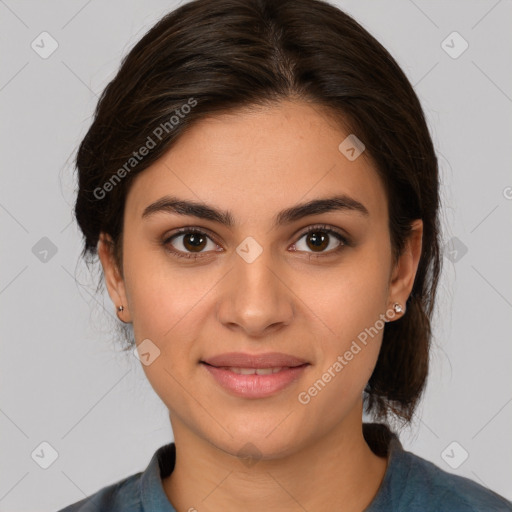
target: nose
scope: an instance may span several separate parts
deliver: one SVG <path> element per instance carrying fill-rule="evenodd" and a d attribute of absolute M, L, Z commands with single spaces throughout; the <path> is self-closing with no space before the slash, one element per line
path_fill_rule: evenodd
<path fill-rule="evenodd" d="M 244 258 L 238 254 L 234 255 L 233 261 L 234 265 L 223 281 L 221 293 L 217 306 L 217 318 L 226 327 L 232 330 L 241 330 L 246 336 L 257 337 L 262 337 L 278 330 L 291 323 L 295 312 L 294 302 L 295 296 L 290 288 L 282 269 L 272 262 L 270 251 L 263 250 L 254 260 Z"/>

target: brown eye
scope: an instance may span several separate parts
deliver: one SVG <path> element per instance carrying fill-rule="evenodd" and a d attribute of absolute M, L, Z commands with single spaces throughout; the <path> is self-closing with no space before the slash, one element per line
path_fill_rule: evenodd
<path fill-rule="evenodd" d="M 207 234 L 202 231 L 190 228 L 187 228 L 180 231 L 165 239 L 163 243 L 173 255 L 178 257 L 195 258 L 200 257 L 209 250 L 215 250 L 217 246 L 210 238 Z M 208 248 L 208 242 L 212 245 Z"/>
<path fill-rule="evenodd" d="M 314 231 L 306 234 L 306 242 L 309 247 L 315 250 L 317 249 L 320 251 L 325 250 L 329 244 L 330 235 L 329 235 L 324 232 Z"/>
<path fill-rule="evenodd" d="M 200 251 L 205 248 L 207 237 L 200 234 L 194 233 L 190 233 L 183 235 L 183 239 L 182 243 L 186 249 L 193 252 Z"/>
<path fill-rule="evenodd" d="M 297 242 L 294 245 L 296 251 L 303 251 L 323 254 L 324 253 L 332 253 L 336 252 L 349 244 L 347 240 L 341 233 L 329 228 L 321 226 L 313 226 L 301 235 L 300 239 L 305 239 L 305 243 L 302 245 Z"/>

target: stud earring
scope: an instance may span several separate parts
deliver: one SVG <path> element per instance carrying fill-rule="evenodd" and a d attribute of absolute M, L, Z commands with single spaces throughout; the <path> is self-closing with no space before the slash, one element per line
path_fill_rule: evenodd
<path fill-rule="evenodd" d="M 395 313 L 399 314 L 403 312 L 403 308 L 401 304 L 399 303 L 394 303 L 393 305 L 393 309 Z"/>
<path fill-rule="evenodd" d="M 118 319 L 123 323 L 130 323 L 123 320 L 121 313 L 125 310 L 125 307 L 122 305 L 117 307 L 116 307 Z"/>

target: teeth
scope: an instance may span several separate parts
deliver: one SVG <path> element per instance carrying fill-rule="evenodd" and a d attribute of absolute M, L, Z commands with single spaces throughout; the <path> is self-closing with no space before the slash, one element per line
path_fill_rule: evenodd
<path fill-rule="evenodd" d="M 281 371 L 284 367 L 266 368 L 250 368 L 228 367 L 224 368 L 228 370 L 238 374 L 247 375 L 255 375 L 253 374 L 262 375 L 269 375 Z"/>
<path fill-rule="evenodd" d="M 272 368 L 268 368 L 264 369 L 257 369 L 256 372 L 259 375 L 268 375 L 274 373 L 274 369 Z"/>

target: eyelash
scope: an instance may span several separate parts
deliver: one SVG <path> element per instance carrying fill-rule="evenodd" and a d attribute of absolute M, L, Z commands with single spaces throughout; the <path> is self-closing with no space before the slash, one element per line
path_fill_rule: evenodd
<path fill-rule="evenodd" d="M 338 247 L 328 252 L 319 254 L 309 253 L 311 258 L 319 258 L 333 255 L 338 253 L 351 244 L 347 238 L 338 231 L 326 225 L 320 224 L 318 225 L 314 225 L 309 227 L 299 235 L 297 241 L 299 240 L 309 233 L 319 231 L 324 232 L 337 238 L 341 243 Z M 169 247 L 171 240 L 180 235 L 185 234 L 197 234 L 204 235 L 215 243 L 216 243 L 206 232 L 197 228 L 190 227 L 188 228 L 181 228 L 175 232 L 170 236 L 165 238 L 162 242 L 168 252 L 175 257 L 196 260 L 203 257 L 205 253 L 185 253 L 171 249 Z"/>

